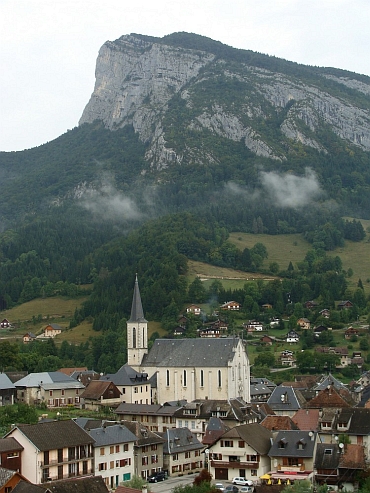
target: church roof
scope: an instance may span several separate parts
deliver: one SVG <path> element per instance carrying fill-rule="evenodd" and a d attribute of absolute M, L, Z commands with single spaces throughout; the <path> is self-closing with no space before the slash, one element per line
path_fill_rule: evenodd
<path fill-rule="evenodd" d="M 129 318 L 128 322 L 140 322 L 144 323 L 147 322 L 144 316 L 139 287 L 138 280 L 137 276 L 136 276 L 134 288 L 133 298 L 132 303 L 130 319 Z"/>
<path fill-rule="evenodd" d="M 232 337 L 224 338 L 205 339 L 201 338 L 176 339 L 159 339 L 155 340 L 150 352 L 144 356 L 142 366 L 146 367 L 197 367 L 227 367 L 229 362 L 233 360 L 235 353 L 235 348 L 238 344 L 240 339 Z"/>

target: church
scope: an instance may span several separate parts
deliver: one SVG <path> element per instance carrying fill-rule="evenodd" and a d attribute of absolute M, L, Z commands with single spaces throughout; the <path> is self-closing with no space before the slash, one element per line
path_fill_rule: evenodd
<path fill-rule="evenodd" d="M 250 402 L 250 365 L 243 340 L 237 337 L 213 338 L 163 339 L 155 340 L 152 347 L 148 351 L 148 323 L 144 316 L 138 281 L 136 276 L 130 317 L 127 323 L 127 337 L 128 365 L 138 372 L 148 374 L 151 382 L 153 403 L 163 404 L 164 402 L 185 400 L 189 402 L 198 399 L 226 400 L 239 397 L 246 402 Z"/>

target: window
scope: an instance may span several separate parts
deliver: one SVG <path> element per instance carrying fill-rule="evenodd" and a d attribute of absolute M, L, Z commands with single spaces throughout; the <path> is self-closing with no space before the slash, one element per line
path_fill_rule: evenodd
<path fill-rule="evenodd" d="M 177 461 L 178 459 L 178 454 L 173 454 L 172 457 L 173 461 Z"/>
<path fill-rule="evenodd" d="M 107 463 L 100 463 L 98 466 L 99 471 L 102 471 L 107 470 Z"/>
<path fill-rule="evenodd" d="M 183 372 L 183 386 L 186 387 L 187 385 L 187 372 L 185 369 Z"/>
<path fill-rule="evenodd" d="M 134 393 L 138 393 L 138 387 L 134 387 Z"/>
<path fill-rule="evenodd" d="M 191 452 L 190 451 L 186 451 L 185 454 L 185 459 L 189 459 L 191 456 Z"/>
<path fill-rule="evenodd" d="M 115 450 L 116 453 L 119 453 L 120 451 L 120 445 L 116 445 Z"/>
<path fill-rule="evenodd" d="M 191 421 L 191 428 L 193 431 L 196 427 L 196 425 L 195 421 Z"/>
<path fill-rule="evenodd" d="M 126 452 L 129 450 L 129 446 L 127 443 L 123 445 L 123 451 Z"/>
<path fill-rule="evenodd" d="M 327 455 L 332 455 L 332 449 L 324 449 L 324 454 Z"/>
<path fill-rule="evenodd" d="M 105 454 L 105 448 L 103 447 L 101 448 L 100 449 L 100 456 L 106 455 Z"/>
<path fill-rule="evenodd" d="M 233 441 L 231 440 L 221 440 L 221 447 L 233 447 Z"/>
<path fill-rule="evenodd" d="M 187 420 L 185 420 L 184 423 L 185 428 L 188 428 L 189 426 L 189 421 Z"/>
<path fill-rule="evenodd" d="M 258 472 L 257 469 L 251 469 L 251 476 L 257 476 Z"/>
<path fill-rule="evenodd" d="M 151 451 L 156 451 L 158 449 L 158 445 L 156 444 L 152 444 L 151 447 Z"/>
<path fill-rule="evenodd" d="M 166 370 L 166 386 L 170 386 L 170 371 L 168 370 Z"/>
<path fill-rule="evenodd" d="M 178 420 L 178 427 L 181 428 L 182 428 L 182 420 Z"/>
<path fill-rule="evenodd" d="M 200 386 L 203 387 L 204 387 L 204 371 L 202 370 L 200 370 Z"/>
<path fill-rule="evenodd" d="M 53 395 L 53 390 L 50 390 L 49 392 L 49 396 L 52 397 Z"/>
<path fill-rule="evenodd" d="M 151 458 L 151 463 L 154 464 L 158 462 L 158 458 L 157 455 L 152 455 Z"/>
<path fill-rule="evenodd" d="M 200 455 L 200 450 L 195 450 L 195 457 L 199 457 Z"/>
<path fill-rule="evenodd" d="M 114 467 L 114 463 L 115 465 L 114 461 L 110 461 L 110 469 L 113 469 Z"/>
<path fill-rule="evenodd" d="M 19 452 L 11 452 L 7 454 L 7 458 L 9 459 L 19 457 Z"/>
<path fill-rule="evenodd" d="M 114 446 L 110 446 L 110 454 L 113 454 L 114 452 Z"/>
<path fill-rule="evenodd" d="M 61 395 L 64 396 L 65 394 L 65 389 L 61 389 Z"/>
<path fill-rule="evenodd" d="M 218 370 L 218 387 L 221 387 L 222 385 L 222 381 L 221 374 L 222 376 L 221 370 Z"/>
<path fill-rule="evenodd" d="M 147 456 L 143 456 L 145 457 L 142 457 L 142 465 L 144 466 L 149 464 L 149 460 Z"/>
<path fill-rule="evenodd" d="M 240 448 L 244 448 L 245 446 L 245 442 L 243 441 L 238 441 L 238 447 Z"/>

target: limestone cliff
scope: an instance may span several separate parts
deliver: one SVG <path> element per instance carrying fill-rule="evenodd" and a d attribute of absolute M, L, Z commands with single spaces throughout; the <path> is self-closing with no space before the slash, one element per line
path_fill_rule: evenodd
<path fill-rule="evenodd" d="M 191 162 L 195 159 L 212 161 L 212 149 L 202 154 L 189 142 L 179 146 L 181 136 L 193 131 L 201 138 L 202 132 L 208 132 L 233 141 L 241 142 L 256 155 L 281 161 L 286 160 L 286 151 L 297 143 L 323 153 L 327 152 L 324 141 L 319 137 L 318 129 L 328 128 L 341 139 L 366 151 L 370 150 L 370 81 L 355 74 L 343 76 L 324 69 L 305 68 L 293 70 L 273 70 L 252 64 L 251 57 L 239 58 L 237 62 L 226 56 L 204 49 L 189 48 L 166 40 L 128 34 L 113 42 L 106 42 L 100 50 L 96 67 L 96 81 L 94 91 L 81 117 L 80 124 L 101 120 L 112 131 L 131 123 L 142 141 L 148 144 L 146 158 L 152 168 L 161 169 L 176 163 Z"/>

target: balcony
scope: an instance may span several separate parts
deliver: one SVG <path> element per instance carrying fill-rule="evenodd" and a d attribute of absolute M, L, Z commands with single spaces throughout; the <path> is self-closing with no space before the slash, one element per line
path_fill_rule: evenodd
<path fill-rule="evenodd" d="M 258 469 L 259 465 L 259 461 L 231 461 L 215 460 L 211 460 L 210 463 L 212 467 L 220 468 L 243 469 Z"/>
<path fill-rule="evenodd" d="M 39 462 L 40 467 L 45 468 L 71 463 L 80 462 L 88 460 L 93 458 L 93 457 L 92 453 L 91 455 L 77 459 L 78 458 L 73 458 L 63 457 L 61 462 L 59 459 L 57 459 L 49 460 L 46 464 L 43 460 Z"/>
<path fill-rule="evenodd" d="M 92 469 L 88 468 L 86 472 L 77 474 L 63 474 L 59 476 L 57 475 L 50 475 L 46 478 L 43 477 L 41 480 L 42 483 L 49 483 L 52 481 L 57 481 L 61 479 L 80 478 L 84 478 L 82 477 L 94 475 L 94 469 Z"/>
<path fill-rule="evenodd" d="M 281 472 L 286 472 L 295 473 L 302 472 L 306 470 L 305 465 L 304 463 L 300 463 L 295 466 L 294 465 L 286 466 L 278 465 L 277 470 Z"/>

